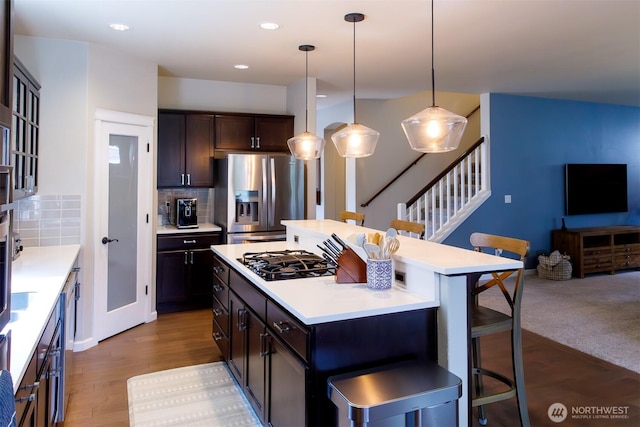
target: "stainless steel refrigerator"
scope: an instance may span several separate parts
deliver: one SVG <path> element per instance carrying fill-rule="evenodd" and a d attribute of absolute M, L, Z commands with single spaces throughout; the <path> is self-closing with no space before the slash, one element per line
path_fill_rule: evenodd
<path fill-rule="evenodd" d="M 214 204 L 214 219 L 216 224 L 220 226 L 227 243 L 240 243 L 256 241 L 286 240 L 285 227 L 280 224 L 283 219 L 304 219 L 304 163 L 289 155 L 235 154 L 227 154 L 225 158 L 216 160 L 215 165 L 216 178 Z"/>

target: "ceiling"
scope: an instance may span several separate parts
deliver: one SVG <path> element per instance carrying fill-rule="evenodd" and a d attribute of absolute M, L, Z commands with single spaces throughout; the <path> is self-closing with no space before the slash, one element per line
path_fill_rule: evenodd
<path fill-rule="evenodd" d="M 317 92 L 328 96 L 317 101 L 319 109 L 353 98 L 354 24 L 344 21 L 344 15 L 351 12 L 364 13 L 367 19 L 355 25 L 356 95 L 358 99 L 389 99 L 431 89 L 431 6 L 427 0 L 15 0 L 15 34 L 82 41 L 104 45 L 157 64 L 159 76 L 287 86 L 305 76 L 305 54 L 297 49 L 300 44 L 315 44 L 316 50 L 309 53 L 309 75 L 317 78 Z M 494 92 L 640 106 L 640 0 L 435 0 L 435 82 L 437 91 L 476 94 Z M 126 23 L 131 29 L 125 32 L 110 31 L 108 23 Z M 280 30 L 263 31 L 258 24 L 268 21 L 280 24 Z M 235 70 L 234 64 L 249 64 L 249 70 Z"/>

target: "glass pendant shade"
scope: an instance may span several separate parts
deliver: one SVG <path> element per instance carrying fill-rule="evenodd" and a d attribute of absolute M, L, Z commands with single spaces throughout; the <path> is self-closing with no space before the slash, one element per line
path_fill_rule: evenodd
<path fill-rule="evenodd" d="M 320 158 L 325 145 L 325 140 L 306 131 L 291 138 L 287 142 L 288 146 L 293 156 L 299 160 L 310 160 Z"/>
<path fill-rule="evenodd" d="M 331 137 L 337 150 L 339 155 L 343 157 L 356 158 L 366 157 L 370 156 L 374 153 L 380 133 L 377 131 L 356 123 L 353 123 L 334 133 Z"/>
<path fill-rule="evenodd" d="M 454 150 L 458 147 L 467 124 L 467 119 L 440 107 L 432 106 L 402 121 L 401 125 L 412 149 L 416 151 L 428 153 L 437 153 L 446 152 Z"/>
<path fill-rule="evenodd" d="M 300 45 L 298 50 L 305 52 L 305 131 L 302 133 L 287 140 L 288 147 L 292 155 L 299 160 L 308 160 L 317 159 L 321 157 L 325 144 L 325 140 L 318 136 L 311 134 L 308 130 L 309 119 L 308 116 L 308 52 L 313 51 L 316 47 L 312 45 Z"/>

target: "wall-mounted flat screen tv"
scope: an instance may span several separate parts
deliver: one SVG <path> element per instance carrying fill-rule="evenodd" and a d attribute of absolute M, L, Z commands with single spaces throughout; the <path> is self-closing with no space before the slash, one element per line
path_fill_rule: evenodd
<path fill-rule="evenodd" d="M 594 214 L 624 212 L 628 212 L 627 187 L 627 164 L 566 164 L 565 169 L 565 215 Z"/>

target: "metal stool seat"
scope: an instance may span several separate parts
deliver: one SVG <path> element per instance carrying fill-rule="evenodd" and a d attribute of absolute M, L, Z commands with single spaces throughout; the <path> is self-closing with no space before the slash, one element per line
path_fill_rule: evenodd
<path fill-rule="evenodd" d="M 356 372 L 333 376 L 328 379 L 328 396 L 338 409 L 338 426 L 393 426 L 397 425 L 426 426 L 458 426 L 457 402 L 461 395 L 462 383 L 458 377 L 433 362 L 421 361 L 398 363 Z"/>

